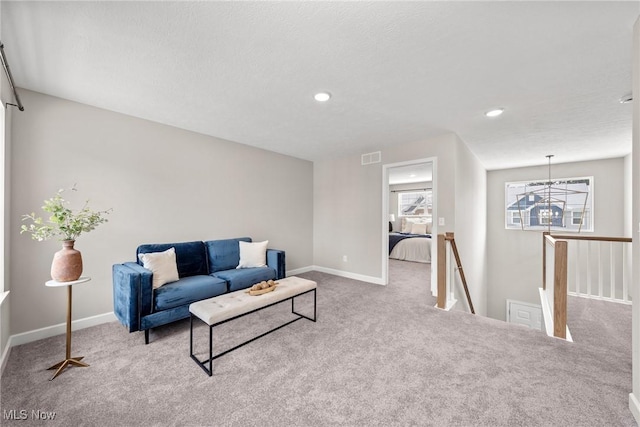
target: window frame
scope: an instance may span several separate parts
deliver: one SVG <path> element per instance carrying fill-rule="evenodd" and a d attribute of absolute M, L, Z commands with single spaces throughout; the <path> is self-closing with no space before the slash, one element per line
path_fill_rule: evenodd
<path fill-rule="evenodd" d="M 594 176 L 578 176 L 577 177 L 551 178 L 551 191 L 549 191 L 549 179 L 514 181 L 505 181 L 505 197 L 504 201 L 505 223 L 505 229 L 510 230 L 533 231 L 550 231 L 575 233 L 580 232 L 594 232 L 595 226 L 594 213 L 595 209 Z M 551 203 L 551 215 L 543 217 L 543 212 L 549 211 L 542 203 Z M 561 219 L 554 215 L 561 206 L 563 215 Z M 519 201 L 525 204 L 518 210 L 513 209 Z M 517 213 L 520 213 L 520 222 L 513 221 Z M 581 225 L 579 218 L 583 219 Z M 526 217 L 530 218 L 526 222 Z"/>
<path fill-rule="evenodd" d="M 432 217 L 432 200 L 433 194 L 432 189 L 427 188 L 423 190 L 397 190 L 398 195 L 397 200 L 397 210 L 399 218 L 406 217 Z M 415 213 L 407 214 L 403 214 L 403 207 L 407 207 L 407 204 L 402 204 L 403 195 L 416 194 L 424 196 L 425 199 L 424 204 L 424 214 L 413 214 Z"/>

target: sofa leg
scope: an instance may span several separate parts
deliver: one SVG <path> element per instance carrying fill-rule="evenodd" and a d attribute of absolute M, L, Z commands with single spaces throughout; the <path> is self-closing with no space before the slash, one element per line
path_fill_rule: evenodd
<path fill-rule="evenodd" d="M 145 344 L 149 344 L 149 334 L 150 330 L 148 329 L 147 328 L 144 332 L 145 336 Z"/>

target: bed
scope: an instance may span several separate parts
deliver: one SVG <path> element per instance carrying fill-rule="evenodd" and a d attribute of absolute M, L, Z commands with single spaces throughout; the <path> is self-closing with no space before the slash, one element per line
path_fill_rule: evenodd
<path fill-rule="evenodd" d="M 431 220 L 424 217 L 408 218 L 403 217 L 399 232 L 389 232 L 389 258 L 393 259 L 416 262 L 427 263 L 431 263 Z"/>

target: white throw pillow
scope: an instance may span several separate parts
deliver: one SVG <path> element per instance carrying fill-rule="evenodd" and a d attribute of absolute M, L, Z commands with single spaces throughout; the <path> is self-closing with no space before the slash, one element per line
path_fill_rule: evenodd
<path fill-rule="evenodd" d="M 239 265 L 235 268 L 239 269 L 243 268 L 264 267 L 266 266 L 266 253 L 268 242 L 268 241 L 250 243 L 250 242 L 239 241 L 240 257 Z"/>
<path fill-rule="evenodd" d="M 427 234 L 426 227 L 427 229 L 427 224 L 423 224 L 413 223 L 411 229 L 411 234 Z"/>
<path fill-rule="evenodd" d="M 138 255 L 140 260 L 143 264 L 143 266 L 153 272 L 152 281 L 153 289 L 156 289 L 167 283 L 173 282 L 179 280 L 179 276 L 177 268 L 175 249 L 173 247 L 163 252 L 149 253 L 142 253 Z"/>

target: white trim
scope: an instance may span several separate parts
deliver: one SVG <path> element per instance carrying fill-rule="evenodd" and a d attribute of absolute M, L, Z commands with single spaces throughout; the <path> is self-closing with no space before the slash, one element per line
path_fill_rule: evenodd
<path fill-rule="evenodd" d="M 543 288 L 539 288 L 539 293 L 541 302 L 541 306 L 543 314 L 543 318 L 542 321 L 544 329 L 547 335 L 552 337 L 554 336 L 553 331 L 553 318 L 551 314 L 551 310 L 546 294 L 545 290 Z"/>
<path fill-rule="evenodd" d="M 10 354 L 12 344 L 12 340 L 10 336 L 7 342 L 7 343 L 7 344 L 0 359 L 0 379 L 2 376 L 5 368 Z"/>
<path fill-rule="evenodd" d="M 629 408 L 636 421 L 636 422 L 640 423 L 640 401 L 635 397 L 634 393 L 630 393 L 629 396 Z"/>
<path fill-rule="evenodd" d="M 314 271 L 330 274 L 337 276 L 356 280 L 379 285 L 384 285 L 381 278 L 359 274 L 315 265 L 311 265 L 313 266 L 309 266 L 287 271 L 287 277 Z"/>
<path fill-rule="evenodd" d="M 581 294 L 571 291 L 570 291 L 566 293 L 568 294 L 568 295 L 586 299 L 591 299 L 595 300 L 611 302 L 627 305 L 632 305 L 634 301 L 627 300 L 623 300 L 615 298 L 597 296 L 580 293 Z"/>
<path fill-rule="evenodd" d="M 328 268 L 314 265 L 313 270 L 342 277 L 356 280 L 379 285 L 385 285 L 380 277 L 376 277 L 368 276 L 355 273 Z"/>
<path fill-rule="evenodd" d="M 9 336 L 5 347 L 0 358 L 0 378 L 1 378 L 9 356 L 11 344 L 11 336 Z M 10 291 L 0 292 L 0 308 L 6 300 L 8 302 L 8 296 Z"/>
<path fill-rule="evenodd" d="M 441 309 L 441 310 L 445 311 L 449 311 L 456 305 L 457 301 L 457 299 L 451 298 L 452 299 L 447 299 L 445 308 Z M 437 305 L 433 306 L 438 309 L 440 309 Z"/>
<path fill-rule="evenodd" d="M 66 333 L 66 323 L 62 323 L 55 325 L 46 327 L 10 336 L 11 345 L 14 346 L 24 344 L 42 339 L 47 338 Z M 116 320 L 114 312 L 110 312 L 72 321 L 72 330 L 78 330 L 94 326 L 105 323 L 108 323 Z"/>
<path fill-rule="evenodd" d="M 543 288 L 539 288 L 539 292 L 541 301 L 541 305 L 543 313 L 542 321 L 544 330 L 548 336 L 553 338 L 562 339 L 562 338 L 555 337 L 553 331 L 554 327 L 553 322 L 553 317 L 551 314 L 551 309 L 546 294 L 545 290 Z M 566 327 L 566 337 L 564 340 L 569 342 L 573 342 L 572 336 L 571 336 L 568 325 Z"/>
<path fill-rule="evenodd" d="M 289 276 L 301 274 L 313 271 L 313 266 L 306 266 L 308 267 L 304 267 L 296 269 L 291 270 L 286 272 L 287 277 Z"/>

